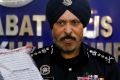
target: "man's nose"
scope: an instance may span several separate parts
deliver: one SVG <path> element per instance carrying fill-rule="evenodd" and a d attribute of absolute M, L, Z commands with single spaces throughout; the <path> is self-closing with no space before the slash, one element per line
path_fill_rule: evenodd
<path fill-rule="evenodd" d="M 66 34 L 71 34 L 72 32 L 72 26 L 70 24 L 66 24 L 64 31 Z"/>

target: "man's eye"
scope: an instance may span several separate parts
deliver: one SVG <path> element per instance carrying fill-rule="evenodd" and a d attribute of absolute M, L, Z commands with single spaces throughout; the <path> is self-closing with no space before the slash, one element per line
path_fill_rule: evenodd
<path fill-rule="evenodd" d="M 73 20 L 72 23 L 72 25 L 76 25 L 80 24 L 80 21 L 76 20 Z"/>
<path fill-rule="evenodd" d="M 63 26 L 65 23 L 64 21 L 57 21 L 56 23 L 59 25 Z"/>

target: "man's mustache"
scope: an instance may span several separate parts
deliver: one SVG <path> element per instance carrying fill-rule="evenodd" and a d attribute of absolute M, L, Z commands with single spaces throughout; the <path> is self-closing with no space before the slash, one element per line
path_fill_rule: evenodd
<path fill-rule="evenodd" d="M 67 35 L 60 38 L 61 41 L 67 39 L 76 40 L 76 38 L 70 35 Z"/>

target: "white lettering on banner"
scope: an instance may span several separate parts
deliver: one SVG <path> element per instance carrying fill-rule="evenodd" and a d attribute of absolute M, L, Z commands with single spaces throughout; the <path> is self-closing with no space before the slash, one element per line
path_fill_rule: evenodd
<path fill-rule="evenodd" d="M 35 46 L 39 48 L 42 48 L 43 46 L 43 42 L 39 42 L 38 40 L 37 44 L 33 44 L 33 42 L 29 42 L 25 41 L 27 42 L 17 41 L 19 42 L 11 41 L 4 41 L 0 42 L 0 47 L 2 48 L 6 48 L 8 46 L 9 49 L 15 49 L 17 47 L 21 47 L 25 45 L 30 45 Z M 15 46 L 16 45 L 18 46 Z"/>
<path fill-rule="evenodd" d="M 101 16 L 96 13 L 98 13 L 97 10 L 93 10 L 92 9 L 91 14 L 94 14 L 94 16 L 90 18 L 89 25 L 94 25 L 92 27 L 93 30 L 88 30 L 88 28 L 87 26 L 84 30 L 84 37 L 92 39 L 94 39 L 100 36 L 101 34 L 102 37 L 107 38 L 111 37 L 113 32 L 112 23 L 112 18 L 111 17 L 106 15 L 107 16 Z M 100 28 L 101 25 L 102 28 Z M 90 27 L 92 26 L 88 26 Z"/>
<path fill-rule="evenodd" d="M 22 36 L 24 36 L 26 32 L 27 34 L 28 32 L 29 36 L 33 36 L 33 32 L 31 23 L 30 18 L 28 15 L 24 15 L 22 22 L 22 23 L 19 35 Z"/>
<path fill-rule="evenodd" d="M 31 19 L 29 15 L 24 15 L 22 20 L 21 27 L 19 25 L 18 26 L 19 20 L 17 15 L 6 15 L 5 21 L 6 19 L 5 23 L 6 21 L 6 25 L 3 26 L 1 16 L 0 19 L 0 36 L 19 36 L 17 35 L 22 36 L 24 36 L 27 32 L 28 36 L 35 36 L 34 32 L 35 33 L 36 33 L 37 36 L 42 36 L 42 22 L 46 21 L 46 19 L 45 15 L 34 15 L 32 16 L 32 20 Z M 36 26 L 35 24 L 36 28 L 36 30 L 37 31 L 33 32 L 33 26 L 31 21 L 34 21 L 36 22 Z M 19 26 L 20 27 L 20 31 L 19 28 Z M 5 33 L 4 30 L 4 29 L 5 29 Z M 4 27 L 6 28 L 2 28 Z"/>
<path fill-rule="evenodd" d="M 94 22 L 90 21 L 90 24 L 94 24 L 94 30 L 87 30 L 87 26 L 84 30 L 84 37 L 89 38 L 95 39 L 95 38 L 99 37 L 100 34 L 98 33 L 101 33 L 102 37 L 108 38 L 109 36 L 110 38 L 113 32 L 113 29 L 111 24 L 112 22 L 112 20 L 110 16 L 103 16 L 101 20 L 101 24 L 102 28 L 100 32 L 100 22 L 99 24 L 100 20 L 100 16 L 94 16 Z"/>
<path fill-rule="evenodd" d="M 6 18 L 6 35 L 8 35 L 9 37 L 9 35 L 13 36 L 17 35 L 18 31 L 18 24 L 17 26 L 18 21 L 18 17 L 15 15 L 7 15 Z"/>
<path fill-rule="evenodd" d="M 94 23 L 92 21 L 90 21 L 90 24 L 94 24 L 94 30 L 92 31 L 92 30 L 87 30 L 87 28 L 84 28 L 84 37 L 87 37 L 87 38 L 97 38 L 99 36 L 99 18 L 101 17 L 97 16 L 94 17 Z M 92 20 L 90 19 L 90 20 Z"/>
<path fill-rule="evenodd" d="M 112 26 L 113 25 L 109 25 L 112 23 L 112 20 L 110 16 L 104 16 L 101 21 L 101 24 L 103 28 L 101 31 L 102 36 L 106 38 L 111 36 L 113 31 Z"/>
<path fill-rule="evenodd" d="M 118 62 L 120 55 L 120 43 L 114 43 L 114 56 L 117 62 Z"/>
<path fill-rule="evenodd" d="M 4 48 L 8 45 L 8 41 L 3 41 L 2 43 L 1 41 L 0 48 Z"/>
<path fill-rule="evenodd" d="M 27 32 L 28 36 L 42 36 L 42 22 L 46 21 L 46 16 L 44 15 L 32 15 L 32 20 L 31 19 L 29 15 L 24 15 L 22 20 L 21 25 L 22 26 L 17 25 L 21 23 L 18 23 L 20 22 L 17 15 L 6 15 L 5 21 L 6 23 L 6 25 L 4 25 L 2 24 L 2 20 L 0 17 L 0 36 L 24 36 Z M 99 15 L 95 15 L 92 19 L 91 17 L 89 22 L 90 26 L 92 24 L 94 25 L 93 30 L 88 30 L 87 27 L 84 29 L 84 37 L 92 39 L 94 39 L 100 36 L 100 32 L 102 36 L 103 37 L 107 38 L 112 36 L 113 30 L 111 23 L 112 23 L 112 20 L 110 16 L 106 16 L 100 17 Z M 36 30 L 34 33 L 33 30 L 32 28 L 34 28 L 32 24 L 33 23 L 32 21 L 35 21 L 36 23 Z M 100 29 L 100 23 L 102 27 L 101 31 Z M 5 31 L 3 27 L 7 27 L 5 29 Z M 20 27 L 20 31 L 19 29 Z"/>
<path fill-rule="evenodd" d="M 1 18 L 0 19 L 0 35 L 4 35 L 3 31 Z"/>
<path fill-rule="evenodd" d="M 37 29 L 37 36 L 41 36 L 42 35 L 41 30 L 42 32 L 42 28 L 41 25 L 42 27 L 42 22 L 46 20 L 46 17 L 44 16 L 37 15 L 33 15 L 33 20 L 36 21 Z"/>

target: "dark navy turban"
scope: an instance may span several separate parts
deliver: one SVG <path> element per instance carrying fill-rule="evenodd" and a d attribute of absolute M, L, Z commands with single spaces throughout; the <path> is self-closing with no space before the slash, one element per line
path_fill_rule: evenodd
<path fill-rule="evenodd" d="M 53 28 L 53 24 L 59 19 L 66 10 L 68 10 L 74 14 L 82 23 L 84 27 L 87 26 L 88 22 L 89 24 L 89 20 L 91 16 L 91 10 L 89 4 L 87 0 L 49 0 L 47 6 L 46 11 L 46 15 L 51 28 L 52 29 Z"/>

